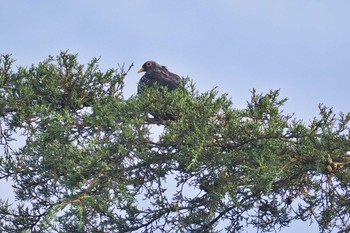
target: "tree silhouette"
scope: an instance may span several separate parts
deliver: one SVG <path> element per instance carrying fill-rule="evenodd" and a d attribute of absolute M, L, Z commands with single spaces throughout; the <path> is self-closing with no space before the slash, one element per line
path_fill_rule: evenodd
<path fill-rule="evenodd" d="M 141 94 L 125 99 L 123 93 L 124 79 L 131 67 L 120 67 L 102 72 L 98 65 L 98 59 L 93 59 L 86 65 L 79 64 L 76 56 L 62 51 L 58 56 L 52 56 L 37 65 L 13 69 L 14 61 L 8 54 L 0 57 L 0 141 L 3 148 L 0 163 L 0 179 L 13 183 L 14 197 L 13 203 L 1 198 L 0 209 L 0 231 L 5 232 L 215 232 L 222 230 L 229 232 L 240 232 L 248 225 L 255 227 L 262 232 L 288 227 L 294 220 L 316 221 L 321 232 L 350 232 L 350 157 L 349 124 L 350 114 L 334 114 L 331 108 L 319 105 L 320 115 L 308 124 L 281 111 L 286 99 L 279 99 L 279 90 L 260 95 L 254 89 L 245 109 L 237 109 L 226 95 L 218 95 L 215 89 L 202 93 L 197 92 L 191 80 L 186 80 L 186 90 L 170 91 L 148 88 Z M 176 119 L 171 121 L 154 119 L 149 116 L 149 112 L 170 113 Z M 17 137 L 24 137 L 25 146 L 16 147 Z M 151 133 L 151 127 L 158 127 L 161 132 L 159 136 Z"/>

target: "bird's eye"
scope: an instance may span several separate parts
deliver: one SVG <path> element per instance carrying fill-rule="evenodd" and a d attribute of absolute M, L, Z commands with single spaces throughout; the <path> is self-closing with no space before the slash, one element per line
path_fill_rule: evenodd
<path fill-rule="evenodd" d="M 152 65 L 152 63 L 151 62 L 147 62 L 146 65 L 147 67 L 151 67 Z"/>

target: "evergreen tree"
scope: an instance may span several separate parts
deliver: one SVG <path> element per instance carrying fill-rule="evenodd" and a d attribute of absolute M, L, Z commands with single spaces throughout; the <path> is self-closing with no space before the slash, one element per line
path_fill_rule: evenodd
<path fill-rule="evenodd" d="M 2 149 L 0 164 L 0 179 L 13 183 L 14 197 L 13 202 L 0 198 L 0 232 L 215 232 L 222 230 L 229 232 L 240 232 L 248 225 L 256 227 L 261 233 L 286 227 L 295 220 L 317 222 L 320 232 L 350 232 L 350 152 L 349 126 L 350 114 L 334 114 L 331 108 L 319 105 L 320 115 L 308 124 L 281 111 L 286 99 L 279 98 L 279 90 L 260 95 L 254 89 L 245 109 L 236 109 L 227 95 L 219 95 L 214 89 L 204 93 L 199 93 L 189 78 L 185 82 L 186 88 L 170 92 L 156 88 L 147 88 L 143 93 L 126 99 L 123 94 L 124 80 L 130 68 L 119 67 L 102 72 L 98 65 L 98 58 L 85 65 L 78 64 L 76 55 L 63 52 L 55 57 L 50 57 L 37 65 L 14 68 L 14 61 L 8 54 L 0 57 L 0 137 Z M 149 112 L 170 113 L 176 120 L 155 120 L 150 117 Z M 161 132 L 159 136 L 151 133 L 151 127 L 158 127 Z M 25 142 L 21 147 L 16 146 L 17 138 L 24 138 Z"/>

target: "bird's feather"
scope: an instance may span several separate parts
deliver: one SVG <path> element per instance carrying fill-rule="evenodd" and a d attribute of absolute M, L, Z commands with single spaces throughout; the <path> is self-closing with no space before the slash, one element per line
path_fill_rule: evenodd
<path fill-rule="evenodd" d="M 149 87 L 156 85 L 156 84 L 160 86 L 167 87 L 169 91 L 172 91 L 178 87 L 181 83 L 182 79 L 177 75 L 168 71 L 166 68 L 159 68 L 145 73 L 140 80 L 138 88 L 138 93 L 141 93 L 142 91 L 143 86 L 147 85 Z"/>

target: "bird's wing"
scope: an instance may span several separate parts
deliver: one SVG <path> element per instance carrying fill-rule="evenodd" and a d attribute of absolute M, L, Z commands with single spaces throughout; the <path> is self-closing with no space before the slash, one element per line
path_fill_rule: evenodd
<path fill-rule="evenodd" d="M 162 86 L 166 86 L 171 91 L 178 87 L 179 86 L 181 82 L 181 78 L 177 75 L 166 70 L 162 69 L 163 70 L 157 70 L 150 72 L 149 77 L 150 77 L 154 80 L 152 81 L 155 82 Z"/>

